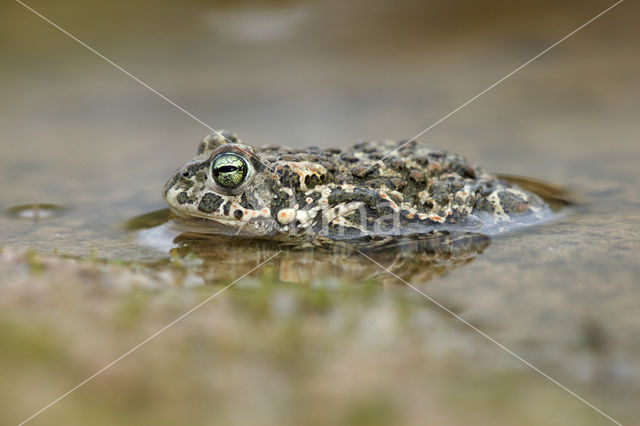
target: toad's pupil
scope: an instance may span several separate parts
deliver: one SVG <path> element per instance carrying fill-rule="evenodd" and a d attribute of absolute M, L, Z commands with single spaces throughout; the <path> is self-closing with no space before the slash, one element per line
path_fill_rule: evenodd
<path fill-rule="evenodd" d="M 225 166 L 223 166 L 216 169 L 215 171 L 218 173 L 227 173 L 232 172 L 238 170 L 238 167 L 229 165 Z"/>

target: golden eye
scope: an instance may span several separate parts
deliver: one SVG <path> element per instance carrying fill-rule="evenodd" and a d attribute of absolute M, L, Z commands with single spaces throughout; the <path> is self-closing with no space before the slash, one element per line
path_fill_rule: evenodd
<path fill-rule="evenodd" d="M 213 159 L 211 168 L 213 179 L 221 186 L 225 188 L 232 189 L 236 188 L 244 182 L 248 174 L 248 164 L 244 158 L 237 154 L 228 152 L 220 154 Z"/>

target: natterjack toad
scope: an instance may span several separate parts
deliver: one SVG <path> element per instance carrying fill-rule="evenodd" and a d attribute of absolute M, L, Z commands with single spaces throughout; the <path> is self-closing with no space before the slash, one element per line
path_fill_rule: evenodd
<path fill-rule="evenodd" d="M 340 240 L 370 240 L 429 234 L 435 231 L 463 231 L 490 234 L 516 226 L 540 222 L 551 213 L 550 208 L 540 197 L 502 180 L 454 154 L 428 148 L 412 142 L 394 151 L 401 144 L 392 142 L 364 142 L 347 149 L 292 148 L 275 146 L 256 148 L 243 144 L 234 133 L 220 132 L 206 136 L 199 147 L 197 156 L 182 166 L 166 184 L 162 195 L 176 216 L 206 224 L 225 225 L 226 233 L 259 236 L 297 243 L 310 243 Z"/>

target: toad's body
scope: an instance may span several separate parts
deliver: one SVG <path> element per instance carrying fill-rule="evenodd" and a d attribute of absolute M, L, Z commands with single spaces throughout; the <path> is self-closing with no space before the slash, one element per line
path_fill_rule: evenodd
<path fill-rule="evenodd" d="M 273 237 L 282 240 L 308 242 L 426 234 L 438 230 L 471 230 L 480 231 L 499 228 L 507 225 L 535 222 L 549 213 L 549 208 L 538 196 L 501 180 L 457 155 L 424 147 L 412 142 L 395 151 L 401 143 L 383 142 L 359 143 L 349 149 L 300 149 L 272 146 L 255 149 L 242 143 L 235 135 L 225 132 L 208 135 L 200 145 L 197 156 L 181 167 L 165 186 L 164 197 L 177 217 L 216 222 L 244 234 Z"/>

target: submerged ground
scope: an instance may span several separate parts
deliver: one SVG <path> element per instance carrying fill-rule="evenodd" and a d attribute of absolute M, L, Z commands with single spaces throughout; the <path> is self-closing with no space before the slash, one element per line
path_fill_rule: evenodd
<path fill-rule="evenodd" d="M 166 234 L 129 229 L 130 218 L 164 207 L 159 191 L 168 176 L 193 154 L 206 129 L 16 3 L 0 5 L 2 64 L 0 111 L 0 373 L 0 424 L 16 424 L 278 251 L 269 245 L 250 247 L 185 238 L 173 242 Z M 285 251 L 31 421 L 31 424 L 426 424 L 606 424 L 610 421 L 360 255 L 347 256 Z M 378 259 L 386 266 L 394 264 L 412 284 L 620 422 L 631 423 L 639 416 L 640 380 L 639 179 L 637 55 L 633 55 L 637 6 L 626 1 L 423 136 L 421 142 L 462 154 L 493 171 L 535 177 L 564 187 L 578 203 L 550 224 L 497 238 L 462 262 L 423 260 L 416 266 L 394 256 Z M 393 8 L 384 2 L 348 3 L 261 2 L 238 5 L 195 1 L 179 7 L 162 2 L 55 5 L 35 0 L 30 5 L 212 126 L 231 129 L 251 144 L 345 146 L 361 139 L 410 138 L 609 6 L 602 2 L 520 4 L 403 2 Z M 32 220 L 19 205 L 50 202 L 62 208 L 41 210 L 41 221 Z"/>

